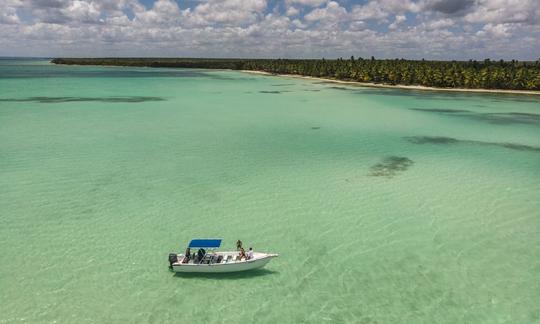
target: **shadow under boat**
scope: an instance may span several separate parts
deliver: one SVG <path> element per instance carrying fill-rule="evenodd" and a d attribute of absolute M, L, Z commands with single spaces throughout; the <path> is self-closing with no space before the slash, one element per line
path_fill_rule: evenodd
<path fill-rule="evenodd" d="M 200 278 L 204 279 L 225 280 L 250 279 L 251 278 L 260 277 L 279 274 L 279 272 L 267 269 L 256 269 L 240 272 L 236 272 L 214 273 L 208 273 L 178 272 L 174 273 L 174 277 L 181 278 Z"/>

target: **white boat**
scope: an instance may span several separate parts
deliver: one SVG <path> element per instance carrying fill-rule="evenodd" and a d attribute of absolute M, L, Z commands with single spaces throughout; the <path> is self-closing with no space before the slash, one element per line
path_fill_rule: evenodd
<path fill-rule="evenodd" d="M 217 249 L 221 244 L 221 239 L 194 239 L 189 244 L 188 248 L 199 248 L 198 253 L 187 256 L 183 254 L 171 253 L 169 256 L 170 269 L 175 272 L 186 273 L 215 273 L 238 272 L 256 269 L 264 267 L 271 259 L 278 256 L 278 254 L 265 253 L 257 252 L 253 252 L 253 257 L 248 259 L 244 258 L 240 259 L 238 251 L 216 251 L 212 250 L 207 252 L 203 249 Z"/>

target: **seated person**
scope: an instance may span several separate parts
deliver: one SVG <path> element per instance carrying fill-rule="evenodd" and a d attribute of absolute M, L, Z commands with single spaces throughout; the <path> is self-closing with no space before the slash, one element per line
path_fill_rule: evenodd
<path fill-rule="evenodd" d="M 248 252 L 247 254 L 247 258 L 245 259 L 250 260 L 253 258 L 253 251 L 252 247 L 250 247 Z"/>
<path fill-rule="evenodd" d="M 238 255 L 236 260 L 241 262 L 242 258 L 246 259 L 246 254 L 244 249 L 242 248 L 240 248 L 240 250 L 239 255 Z"/>
<path fill-rule="evenodd" d="M 200 248 L 197 253 L 197 260 L 200 262 L 204 257 L 206 253 L 206 251 L 204 249 Z"/>

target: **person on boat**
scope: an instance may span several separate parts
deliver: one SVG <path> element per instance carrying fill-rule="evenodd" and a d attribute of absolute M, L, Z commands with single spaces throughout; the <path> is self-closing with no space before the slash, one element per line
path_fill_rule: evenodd
<path fill-rule="evenodd" d="M 204 249 L 200 248 L 197 253 L 197 258 L 199 262 L 203 259 L 206 253 L 206 251 Z"/>
<path fill-rule="evenodd" d="M 185 257 L 184 255 L 183 263 L 188 263 L 192 256 L 190 250 L 190 248 L 188 247 L 185 252 Z"/>
<path fill-rule="evenodd" d="M 240 249 L 242 249 L 242 242 L 241 240 L 237 240 L 236 244 L 238 252 Z"/>
<path fill-rule="evenodd" d="M 241 259 L 246 259 L 246 255 L 245 250 L 241 247 L 240 246 L 240 251 L 238 256 L 237 259 L 239 261 L 243 260 Z"/>
<path fill-rule="evenodd" d="M 245 259 L 250 260 L 253 258 L 253 251 L 252 247 L 250 247 L 248 252 L 247 254 L 247 258 Z"/>

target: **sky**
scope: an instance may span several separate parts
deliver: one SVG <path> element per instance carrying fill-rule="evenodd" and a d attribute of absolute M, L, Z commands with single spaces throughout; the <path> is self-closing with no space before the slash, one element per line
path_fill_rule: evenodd
<path fill-rule="evenodd" d="M 107 56 L 162 57 L 314 58 L 360 57 L 459 60 L 478 59 L 503 59 L 536 60 L 540 58 L 540 0 L 281 0 L 10 0 L 0 0 L 0 56 L 60 57 L 102 57 Z"/>

